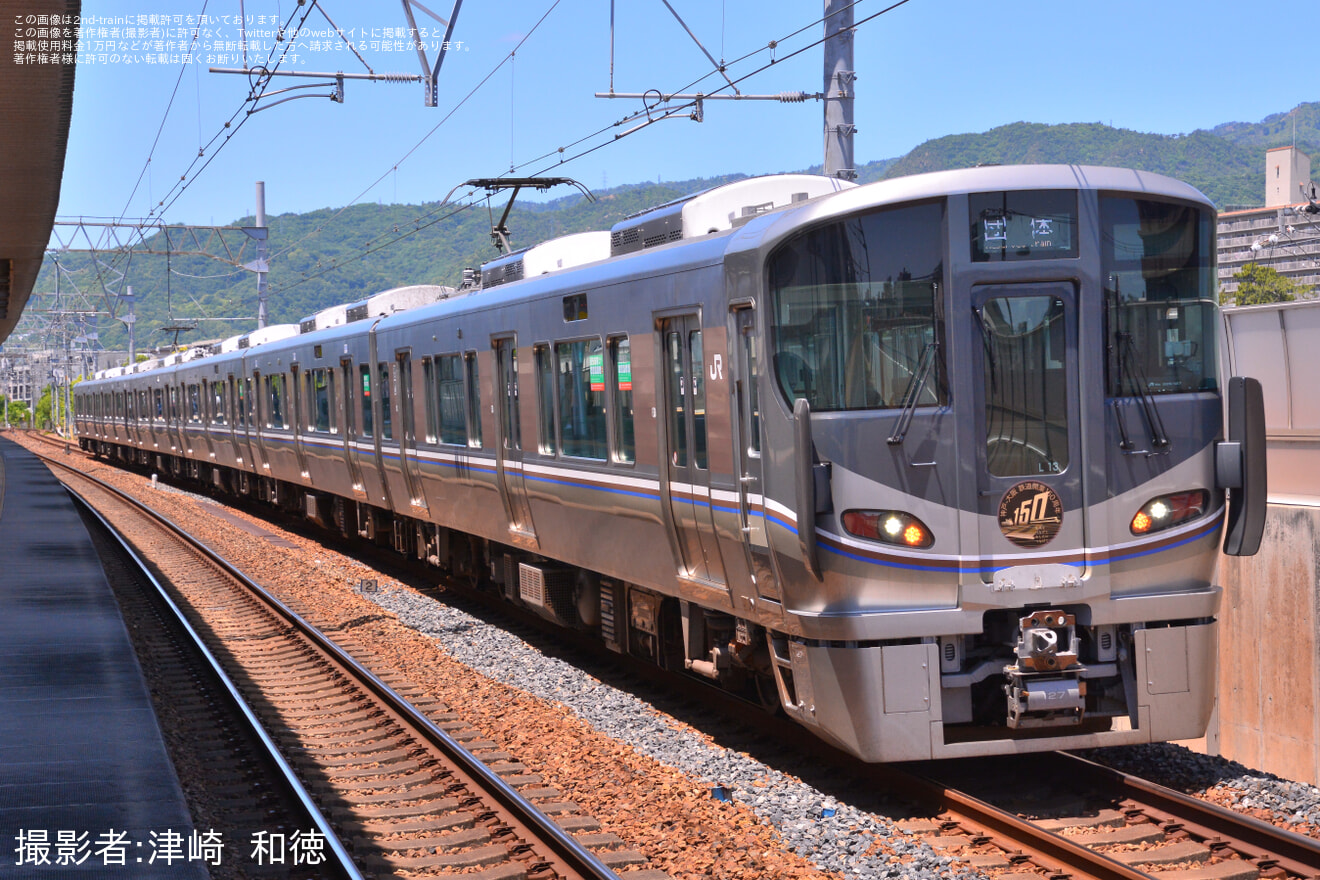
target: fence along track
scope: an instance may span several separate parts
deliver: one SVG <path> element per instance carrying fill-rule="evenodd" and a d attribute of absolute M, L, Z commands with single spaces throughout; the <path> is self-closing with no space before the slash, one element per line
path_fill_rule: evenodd
<path fill-rule="evenodd" d="M 47 457 L 46 461 L 86 485 L 85 495 L 94 506 L 106 509 L 111 522 L 131 518 L 134 528 L 121 527 L 173 582 L 189 608 L 189 617 L 216 654 L 227 660 L 238 686 L 320 806 L 348 834 L 359 863 L 374 870 L 441 871 L 484 866 L 505 877 L 616 878 L 609 868 L 435 724 L 276 599 L 168 521 L 109 486 Z"/>

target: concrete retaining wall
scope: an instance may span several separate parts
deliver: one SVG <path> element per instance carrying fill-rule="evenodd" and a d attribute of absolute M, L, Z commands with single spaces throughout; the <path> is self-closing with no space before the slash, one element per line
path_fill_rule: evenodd
<path fill-rule="evenodd" d="M 1224 589 L 1220 634 L 1219 695 L 1217 717 L 1205 742 L 1206 750 L 1289 779 L 1320 785 L 1320 598 L 1320 506 L 1270 504 L 1261 551 L 1251 558 L 1222 557 L 1219 577 Z"/>

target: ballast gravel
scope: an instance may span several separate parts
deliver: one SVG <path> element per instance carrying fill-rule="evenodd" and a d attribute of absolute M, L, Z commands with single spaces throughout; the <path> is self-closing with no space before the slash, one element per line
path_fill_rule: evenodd
<path fill-rule="evenodd" d="M 359 600 L 372 600 L 402 625 L 431 640 L 448 655 L 496 683 L 560 705 L 594 730 L 629 746 L 649 760 L 674 769 L 712 788 L 725 785 L 731 798 L 751 811 L 757 820 L 774 829 L 785 846 L 817 868 L 847 877 L 921 877 L 984 876 L 901 833 L 886 816 L 826 796 L 813 786 L 773 769 L 741 752 L 722 748 L 650 705 L 457 608 L 385 580 L 381 592 L 356 594 Z M 1320 836 L 1320 788 L 1279 778 L 1169 744 L 1088 751 L 1085 756 L 1312 836 Z M 161 502 L 214 504 L 213 499 L 158 484 Z M 329 563 L 325 576 L 355 584 L 359 563 Z M 113 482 L 144 489 L 141 478 L 92 464 Z M 287 560 L 301 573 L 297 580 L 306 586 L 307 561 L 295 561 L 296 554 Z M 749 852 L 749 874 L 718 872 L 730 877 L 760 876 Z M 704 797 L 694 815 L 707 813 Z M 324 599 L 326 595 L 312 584 L 312 592 Z"/>
<path fill-rule="evenodd" d="M 436 640 L 454 659 L 488 677 L 567 707 L 595 730 L 628 744 L 644 755 L 704 781 L 713 788 L 720 786 L 777 831 L 787 847 L 822 869 L 853 877 L 935 878 L 984 876 L 958 867 L 952 859 L 901 833 L 887 820 L 830 797 L 808 784 L 786 775 L 745 754 L 711 744 L 689 730 L 676 727 L 648 704 L 557 658 L 550 657 L 518 638 L 458 609 L 407 589 L 388 586 L 365 596 L 397 616 L 402 624 Z"/>
<path fill-rule="evenodd" d="M 1100 749 L 1081 752 L 1082 756 L 1180 791 L 1196 794 L 1229 808 L 1256 816 L 1310 836 L 1320 836 L 1320 788 L 1247 768 L 1238 762 L 1201 754 L 1171 743 L 1159 743 L 1132 747 Z"/>

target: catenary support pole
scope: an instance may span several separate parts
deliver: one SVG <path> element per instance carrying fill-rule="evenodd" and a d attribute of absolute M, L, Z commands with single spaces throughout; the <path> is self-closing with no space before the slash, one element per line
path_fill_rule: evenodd
<path fill-rule="evenodd" d="M 258 329 L 266 328 L 268 321 L 266 265 L 267 257 L 267 242 L 264 234 L 257 239 L 257 260 L 260 266 L 257 271 L 258 305 L 258 318 L 257 325 Z M 254 223 L 258 230 L 266 230 L 265 194 L 264 181 L 257 181 L 255 195 L 255 214 Z"/>
<path fill-rule="evenodd" d="M 854 15 L 851 0 L 825 0 L 824 87 L 824 171 L 826 175 L 848 180 L 855 179 L 853 137 L 855 132 L 854 119 Z"/>

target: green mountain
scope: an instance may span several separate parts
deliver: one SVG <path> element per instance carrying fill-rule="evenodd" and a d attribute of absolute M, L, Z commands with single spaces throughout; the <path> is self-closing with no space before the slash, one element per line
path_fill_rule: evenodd
<path fill-rule="evenodd" d="M 1243 146 L 1255 147 L 1259 150 L 1296 143 L 1300 149 L 1320 163 L 1320 102 L 1303 103 L 1290 112 L 1273 114 L 1258 124 L 1237 122 L 1224 123 L 1210 130 L 1210 134 Z"/>
<path fill-rule="evenodd" d="M 361 205 L 269 217 L 271 263 L 269 308 L 272 322 L 294 322 L 330 305 L 353 302 L 397 285 L 428 283 L 458 285 L 465 267 L 476 267 L 498 255 L 491 242 L 490 224 L 504 210 L 504 197 L 496 194 L 490 202 L 463 210 L 433 202 L 419 205 Z M 1179 136 L 1148 134 L 1089 123 L 1047 125 L 1019 122 L 979 134 L 952 135 L 925 142 L 903 157 L 870 162 L 858 168 L 860 182 L 983 164 L 1066 163 L 1124 166 L 1169 175 L 1195 185 L 1220 207 L 1260 205 L 1264 197 L 1264 149 L 1294 143 L 1320 163 L 1320 105 L 1317 101 L 1254 123 L 1233 122 Z M 164 257 L 135 256 L 126 275 L 137 297 L 137 344 L 140 351 L 174 341 L 162 327 L 195 322 L 195 330 L 179 334 L 180 343 L 222 338 L 255 326 L 256 294 L 254 275 L 202 257 L 171 257 L 167 271 Z M 600 191 L 593 202 L 576 193 L 545 202 L 516 204 L 508 222 L 516 249 L 568 233 L 609 228 L 624 217 L 684 195 L 746 176 L 734 174 L 721 177 L 619 186 Z M 87 301 L 100 305 L 100 278 L 88 254 L 61 254 L 61 290 L 81 289 Z M 103 315 L 96 329 L 104 349 L 126 349 L 124 325 Z M 41 337 L 50 319 L 26 314 L 14 333 Z M 53 261 L 48 259 L 36 290 L 53 291 L 57 285 Z M 235 226 L 253 224 L 249 216 L 233 221 Z"/>
<path fill-rule="evenodd" d="M 1264 169 L 1263 150 L 1238 144 L 1201 130 L 1185 136 L 1164 136 L 1111 128 L 1094 122 L 1051 126 L 1017 122 L 981 134 L 954 135 L 926 142 L 892 165 L 885 174 L 885 178 L 985 164 L 1063 163 L 1129 167 L 1174 177 L 1196 186 L 1218 205 L 1259 203 L 1264 191 Z"/>

